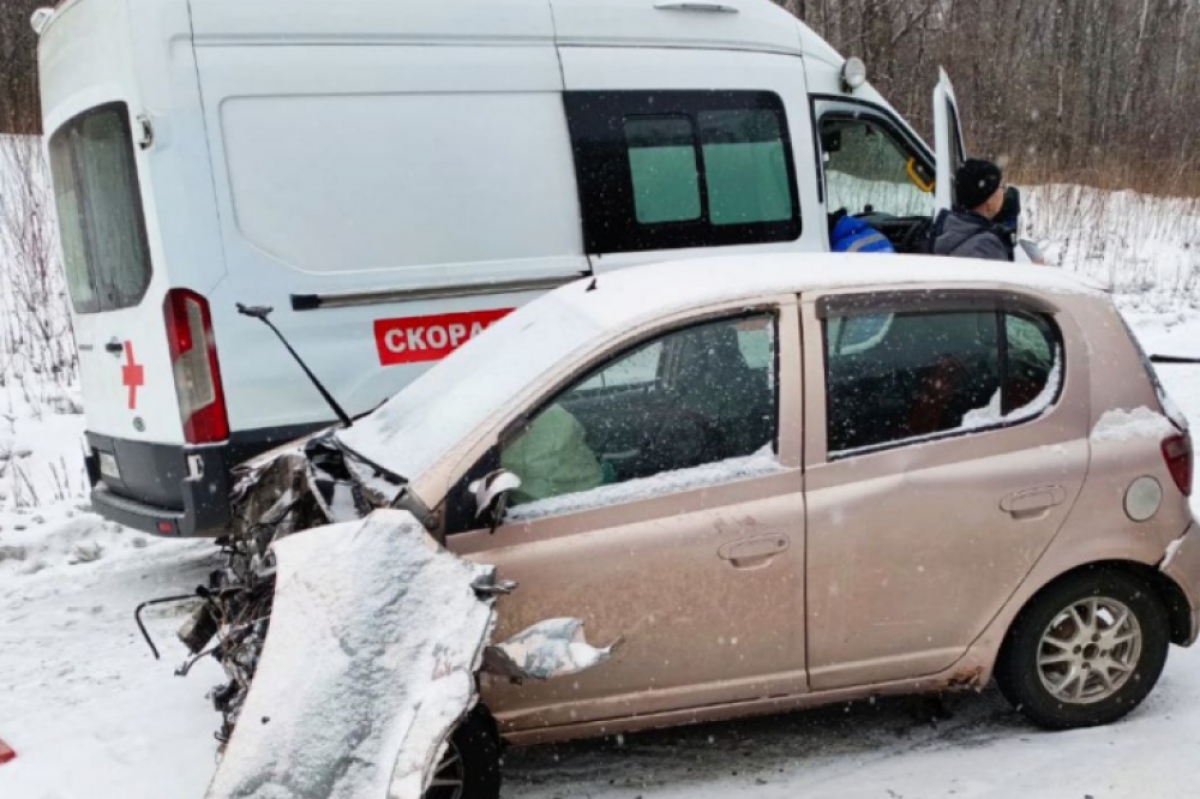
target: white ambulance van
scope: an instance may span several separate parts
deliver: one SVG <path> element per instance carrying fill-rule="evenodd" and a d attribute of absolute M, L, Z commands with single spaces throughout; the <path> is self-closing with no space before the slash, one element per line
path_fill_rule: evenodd
<path fill-rule="evenodd" d="M 229 468 L 262 450 L 332 421 L 333 413 L 265 326 L 236 312 L 236 303 L 274 307 L 273 321 L 351 415 L 366 412 L 509 310 L 564 282 L 646 262 L 707 254 L 827 251 L 829 215 L 840 209 L 866 216 L 902 250 L 911 249 L 936 208 L 950 205 L 950 176 L 963 151 L 952 92 L 944 80 L 937 89 L 938 158 L 867 82 L 862 62 L 844 59 L 810 29 L 764 0 L 68 0 L 36 14 L 44 118 L 83 376 L 93 503 L 102 514 L 135 528 L 170 536 L 220 535 L 228 520 Z"/>

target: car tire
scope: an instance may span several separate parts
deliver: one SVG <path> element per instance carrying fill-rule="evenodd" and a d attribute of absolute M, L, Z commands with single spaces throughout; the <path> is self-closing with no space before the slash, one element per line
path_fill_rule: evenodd
<path fill-rule="evenodd" d="M 454 732 L 442 760 L 437 766 L 430 786 L 426 791 L 424 799 L 499 799 L 501 784 L 500 742 L 495 721 L 484 706 L 477 705 Z"/>
<path fill-rule="evenodd" d="M 1097 568 L 1072 575 L 1040 592 L 1024 609 L 1011 629 L 996 665 L 996 679 L 1002 693 L 1014 707 L 1039 727 L 1058 730 L 1104 725 L 1116 721 L 1135 709 L 1155 686 L 1165 664 L 1169 642 L 1169 627 L 1165 606 L 1150 585 L 1127 573 Z"/>

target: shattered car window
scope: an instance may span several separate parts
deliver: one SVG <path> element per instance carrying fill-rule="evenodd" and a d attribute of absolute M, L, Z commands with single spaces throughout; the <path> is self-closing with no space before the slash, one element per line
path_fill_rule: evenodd
<path fill-rule="evenodd" d="M 671 332 L 606 362 L 545 405 L 524 430 L 501 450 L 501 466 L 521 478 L 521 487 L 509 498 L 512 507 L 752 455 L 776 441 L 775 317 L 759 314 L 712 322 Z"/>
<path fill-rule="evenodd" d="M 828 452 L 843 454 L 899 442 L 916 443 L 940 434 L 977 430 L 1032 418 L 1051 406 L 1061 387 L 1061 349 L 1053 322 L 1044 315 L 987 311 L 969 312 L 937 312 L 836 316 L 826 320 Z"/>

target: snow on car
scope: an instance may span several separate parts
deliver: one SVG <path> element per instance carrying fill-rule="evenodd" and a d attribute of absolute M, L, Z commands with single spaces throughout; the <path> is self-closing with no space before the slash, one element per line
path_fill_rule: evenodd
<path fill-rule="evenodd" d="M 245 740 L 266 741 L 271 733 L 242 734 L 290 696 L 289 681 L 306 679 L 303 658 L 273 655 L 265 591 L 295 537 L 311 536 L 305 552 L 321 550 L 307 528 L 382 533 L 379 513 L 399 514 L 414 543 L 426 533 L 460 559 L 495 569 L 495 643 L 477 680 L 481 705 L 463 692 L 436 718 L 468 718 L 451 755 L 434 764 L 448 728 L 438 725 L 379 760 L 428 765 L 417 784 L 473 797 L 496 796 L 498 746 L 570 739 L 795 708 L 871 695 L 980 688 L 994 675 L 1011 703 L 1039 726 L 1059 728 L 1107 724 L 1135 708 L 1154 687 L 1171 644 L 1194 642 L 1200 601 L 1200 547 L 1187 501 L 1192 479 L 1191 443 L 1105 292 L 1055 270 L 942 259 L 827 256 L 746 256 L 641 267 L 563 286 L 506 317 L 348 429 L 332 429 L 251 461 L 239 471 L 228 569 L 206 592 L 205 612 L 227 621 L 216 651 L 231 679 L 216 695 L 226 715 L 230 763 Z M 405 625 L 406 614 L 391 608 L 345 620 L 338 592 L 314 592 L 306 619 L 374 626 Z M 427 672 L 402 658 L 388 663 L 388 690 L 407 697 Z M 351 559 L 311 557 L 304 580 L 367 568 Z M 320 714 L 296 714 L 275 734 L 298 742 Z M 402 700 L 385 720 L 358 709 L 364 730 L 407 721 Z M 1104 435 L 1119 410 L 1137 421 L 1137 435 Z M 459 675 L 476 655 L 452 635 Z M 598 651 L 576 638 L 581 623 L 593 639 L 621 646 Z M 324 750 L 349 767 L 356 751 Z M 568 679 L 532 680 L 587 668 Z"/>

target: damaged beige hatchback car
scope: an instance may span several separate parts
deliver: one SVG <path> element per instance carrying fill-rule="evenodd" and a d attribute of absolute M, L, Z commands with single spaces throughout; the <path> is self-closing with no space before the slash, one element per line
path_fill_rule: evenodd
<path fill-rule="evenodd" d="M 1107 295 L 1055 270 L 944 259 L 786 255 L 703 260 L 632 269 L 572 283 L 516 311 L 353 426 L 308 441 L 303 488 L 317 496 L 324 522 L 359 517 L 380 506 L 409 509 L 448 550 L 521 586 L 497 601 L 498 640 L 551 617 L 579 617 L 594 641 L 623 641 L 607 661 L 569 679 L 515 682 L 484 674 L 480 693 L 501 737 L 514 744 L 546 742 L 789 709 L 874 695 L 982 687 L 993 677 L 1014 705 L 1039 726 L 1065 728 L 1109 723 L 1137 708 L 1160 676 L 1170 643 L 1187 646 L 1196 639 L 1200 584 L 1200 544 L 1188 506 L 1193 458 L 1186 423 L 1171 404 Z M 240 486 L 245 527 L 281 524 L 279 492 L 268 492 L 261 460 Z"/>

